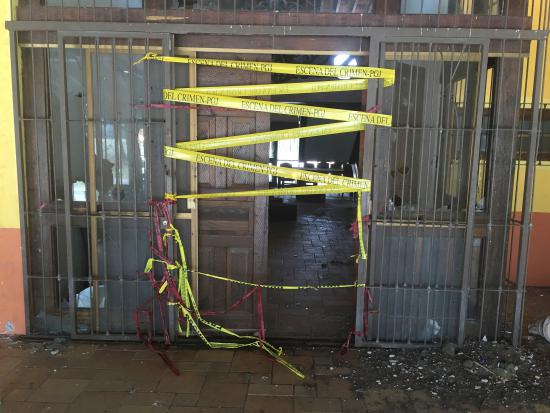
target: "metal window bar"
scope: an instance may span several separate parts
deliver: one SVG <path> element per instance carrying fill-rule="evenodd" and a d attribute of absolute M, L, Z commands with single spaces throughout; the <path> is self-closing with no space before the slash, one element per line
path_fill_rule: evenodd
<path fill-rule="evenodd" d="M 67 80 L 69 59 L 86 60 L 86 54 L 96 53 L 95 74 L 100 79 L 106 67 L 114 73 L 121 64 L 121 56 L 115 49 L 121 41 L 114 36 L 110 38 L 110 66 L 100 67 L 98 56 L 106 46 L 104 38 L 75 36 L 69 38 L 69 33 L 58 34 L 57 43 L 47 43 L 54 33 L 38 32 L 14 32 L 12 45 L 17 52 L 18 43 L 23 48 L 22 59 L 28 59 L 27 63 L 14 60 L 14 67 L 26 66 L 28 75 L 20 79 L 13 77 L 16 84 L 23 82 L 22 89 L 28 110 L 26 116 L 17 103 L 16 124 L 25 127 L 31 134 L 20 138 L 28 148 L 19 147 L 21 181 L 24 188 L 21 206 L 24 232 L 35 233 L 34 238 L 23 237 L 26 262 L 31 259 L 36 263 L 31 266 L 25 264 L 29 333 L 35 335 L 68 334 L 88 337 L 135 338 L 126 324 L 132 317 L 115 317 L 109 321 L 111 303 L 116 303 L 113 309 L 134 310 L 126 305 L 123 284 L 127 284 L 121 257 L 115 258 L 116 263 L 107 255 L 109 238 L 123 249 L 127 249 L 122 236 L 127 215 L 118 199 L 111 212 L 107 207 L 105 188 L 101 191 L 99 217 L 82 213 L 72 200 L 71 149 L 85 153 L 90 149 L 85 143 L 88 132 L 84 119 L 89 119 L 88 125 L 96 124 L 96 141 L 94 145 L 99 153 L 106 151 L 107 137 L 104 122 L 113 122 L 113 152 L 116 168 L 113 190 L 119 194 L 122 183 L 122 143 L 122 131 L 127 129 L 121 118 L 121 113 L 114 112 L 112 118 L 97 103 L 98 113 L 105 112 L 107 117 L 89 117 L 84 99 L 95 90 L 96 98 L 101 95 L 98 79 L 93 90 L 83 91 L 79 105 L 68 111 Z M 95 317 L 87 334 L 79 334 L 75 283 L 79 283 L 75 268 L 91 267 L 90 254 L 82 261 L 73 262 L 74 228 L 83 224 L 85 234 L 90 234 L 90 223 L 100 218 L 104 242 L 100 249 L 103 253 L 101 283 L 114 290 L 116 298 L 105 302 L 106 313 Z M 134 231 L 144 234 L 143 213 L 137 210 L 137 198 L 133 200 Z M 60 122 L 52 118 L 54 89 L 60 105 Z M 115 97 L 113 105 L 121 103 L 117 93 L 121 90 L 116 76 L 110 80 Z M 88 156 L 83 156 L 84 181 L 88 183 L 89 173 Z M 82 85 L 86 85 L 85 72 L 71 74 L 73 79 L 80 78 Z M 29 198 L 28 188 L 31 184 L 39 188 L 41 192 L 31 192 L 33 198 Z M 93 287 L 94 281 L 89 270 L 87 277 L 88 287 Z M 165 78 L 170 72 L 165 68 L 162 77 L 155 73 L 155 79 Z M 87 196 L 84 210 L 89 210 L 91 198 Z M 151 173 L 149 169 L 148 192 L 152 190 Z M 168 47 L 171 43 L 164 41 L 154 47 Z M 170 127 L 165 127 L 166 138 L 171 137 Z M 164 183 L 159 186 L 155 183 L 159 192 L 164 192 Z M 73 114 L 79 112 L 82 118 L 76 120 Z M 92 245 L 87 235 L 86 249 Z M 98 165 L 98 175 L 105 174 Z M 86 39 L 92 40 L 91 45 L 84 44 Z M 39 143 L 46 146 L 46 151 L 39 147 Z M 40 324 L 36 319 L 37 314 L 42 318 Z M 136 246 L 135 256 L 141 255 Z M 148 144 L 149 158 L 153 156 Z M 143 279 L 140 288 L 148 283 Z M 60 127 L 60 136 L 54 129 Z M 64 231 L 64 236 L 58 235 L 58 231 Z M 64 195 L 57 194 L 60 187 Z M 63 185 L 56 182 L 63 178 Z M 77 51 L 73 53 L 75 40 Z M 98 295 L 97 289 L 91 296 Z M 137 38 L 145 38 L 138 33 Z M 162 36 L 155 39 L 164 40 Z"/>
<path fill-rule="evenodd" d="M 395 170 L 398 165 L 394 162 L 384 173 L 385 178 L 383 178 L 386 184 L 380 184 L 375 181 L 374 185 L 378 185 L 379 187 L 373 194 L 373 203 L 375 206 L 373 210 L 371 237 L 371 242 L 374 238 L 374 234 L 380 232 L 381 239 L 380 243 L 382 250 L 385 248 L 385 242 L 386 234 L 391 237 L 392 232 L 388 232 L 392 224 L 396 219 L 389 218 L 387 214 L 380 219 L 376 219 L 375 216 L 376 210 L 381 208 L 383 209 L 387 199 L 388 199 L 387 192 L 389 180 L 389 170 L 392 166 Z M 384 286 L 383 277 L 387 277 L 388 272 L 392 274 L 396 271 L 402 274 L 403 278 L 405 275 L 403 266 L 398 262 L 400 258 L 405 258 L 397 254 L 398 258 L 387 263 L 391 266 L 385 271 L 383 266 L 386 261 L 385 257 L 386 253 L 382 252 L 381 254 L 375 253 L 376 256 L 382 256 L 382 260 L 381 265 L 370 278 L 372 286 L 372 280 L 377 280 L 377 287 L 373 288 L 380 290 L 375 292 L 375 296 L 378 296 L 379 302 L 379 309 L 385 306 L 388 307 L 387 297 L 382 296 L 379 294 L 384 294 L 384 290 L 388 288 Z M 426 242 L 429 242 L 430 245 L 437 245 L 438 240 L 444 239 L 444 235 L 441 230 L 436 234 L 434 234 L 434 230 L 427 229 L 434 226 L 434 223 L 441 222 L 442 213 L 438 214 L 433 206 L 438 199 L 437 192 L 434 195 L 429 198 L 425 198 L 424 203 L 424 210 L 428 212 L 431 208 L 430 217 L 430 225 L 421 225 L 424 235 L 428 237 Z M 423 312 L 426 316 L 426 317 L 433 312 L 436 307 L 442 306 L 445 312 L 447 308 L 447 303 L 450 290 L 447 284 L 448 274 L 445 274 L 445 278 L 440 286 L 430 293 L 430 289 L 426 290 L 428 300 L 425 302 L 426 306 Z M 397 278 L 392 281 L 394 295 L 393 300 L 393 306 L 397 308 L 398 298 L 401 294 L 400 300 L 402 306 L 406 301 L 405 294 L 407 294 L 408 284 L 402 284 L 404 280 L 400 280 Z M 448 148 L 448 142 L 434 141 L 432 138 L 430 143 L 426 143 L 424 138 L 422 145 L 431 151 L 437 153 L 441 152 L 442 149 Z M 403 210 L 401 210 L 397 217 L 397 222 L 392 226 L 398 229 L 392 233 L 402 235 L 404 232 Z M 390 343 L 383 343 L 386 344 L 396 345 L 396 342 L 400 340 L 398 333 L 397 335 L 395 314 L 393 314 L 394 319 L 389 321 L 393 328 L 393 331 L 390 335 Z M 378 315 L 374 316 L 378 319 L 378 323 L 382 321 L 387 323 L 389 319 L 389 314 L 383 315 L 381 310 Z M 439 54 L 437 46 L 435 44 L 433 47 L 436 53 L 430 53 L 430 62 L 438 62 L 437 54 Z M 387 190 L 381 189 L 385 193 L 383 201 L 376 201 L 376 194 L 381 194 L 380 191 L 380 185 Z M 380 338 L 380 324 L 378 324 L 378 328 L 376 333 L 375 341 L 379 343 L 384 340 Z M 444 255 L 438 265 L 448 268 L 447 258 Z M 440 181 L 442 186 L 446 179 L 445 175 L 446 171 L 440 174 L 439 181 L 436 182 L 436 187 Z M 450 229 L 453 217 L 452 208 L 446 226 Z M 405 129 L 406 133 L 405 138 L 406 143 L 410 139 L 410 135 L 408 129 Z M 428 126 L 426 131 L 429 138 L 436 130 L 432 131 Z M 414 341 L 410 335 L 404 339 L 410 344 Z M 452 128 L 448 130 L 444 130 L 444 137 L 452 132 Z M 448 318 L 444 316 L 444 319 L 442 323 L 444 329 L 446 329 L 445 324 Z M 444 156 L 443 157 L 444 161 L 448 156 L 448 150 L 443 152 Z M 428 280 L 428 285 L 433 285 L 436 279 Z M 461 60 L 453 58 L 454 53 L 451 53 L 451 60 L 459 60 L 459 65 Z M 419 182 L 422 187 L 422 182 L 426 181 L 428 175 Z M 427 98 L 427 100 L 433 100 L 434 97 L 432 89 L 432 96 Z M 432 265 L 436 267 L 436 262 L 429 263 L 429 269 Z M 402 88 L 397 93 L 398 95 L 403 93 L 404 89 Z M 447 257 L 451 254 L 452 248 L 448 250 Z M 451 64 L 450 70 L 456 70 L 456 68 Z M 381 229 L 377 229 L 378 224 L 383 224 Z M 402 100 L 401 99 L 400 95 L 397 98 L 393 97 L 398 101 Z M 382 165 L 385 161 L 379 160 L 378 163 Z M 422 176 L 428 173 L 428 171 L 424 171 L 421 175 Z M 452 78 L 448 77 L 450 86 Z M 438 116 L 441 121 L 442 112 Z M 403 240 L 398 240 L 398 246 L 402 241 Z M 399 114 L 394 113 L 393 116 L 399 116 Z M 371 251 L 374 251 L 372 245 L 371 243 Z M 467 50 L 471 53 L 471 47 Z M 401 194 L 403 195 L 404 191 L 400 190 Z M 392 248 L 395 248 L 395 244 L 392 244 Z M 446 97 L 447 101 L 449 101 L 449 97 Z M 421 159 L 421 164 L 425 163 Z M 371 265 L 371 269 L 376 268 Z M 404 310 L 402 310 L 402 314 L 404 314 Z M 424 344 L 426 344 L 426 340 L 424 340 Z M 396 50 L 395 45 L 393 50 Z M 457 214 L 457 221 L 459 218 Z M 421 152 L 423 155 L 424 151 Z M 395 187 L 395 182 L 393 184 Z"/>
<path fill-rule="evenodd" d="M 47 0 L 27 0 L 20 2 L 17 8 L 18 18 L 26 20 L 49 21 L 139 22 L 192 23 L 288 25 L 314 24 L 315 15 L 321 15 L 323 19 L 331 20 L 331 24 L 350 25 L 369 27 L 373 25 L 388 27 L 396 25 L 429 27 L 437 29 L 451 27 L 473 28 L 483 26 L 504 29 L 524 29 L 530 21 L 538 28 L 548 28 L 548 3 L 540 0 L 504 0 L 497 3 L 489 1 L 470 1 L 454 0 L 446 2 L 439 0 L 403 0 L 399 2 L 386 0 L 341 0 L 335 1 L 319 0 L 232 0 L 227 1 L 213 0 Z M 334 15 L 342 15 L 343 19 L 330 19 Z"/>

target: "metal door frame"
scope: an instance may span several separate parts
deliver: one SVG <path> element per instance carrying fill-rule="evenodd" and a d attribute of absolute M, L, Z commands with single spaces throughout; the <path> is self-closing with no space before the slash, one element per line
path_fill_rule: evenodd
<path fill-rule="evenodd" d="M 308 50 L 303 52 L 295 49 L 266 49 L 212 48 L 185 46 L 183 47 L 174 47 L 174 54 L 178 56 L 196 57 L 198 53 L 219 53 L 271 55 L 283 55 L 287 54 L 292 55 L 303 53 L 311 55 L 331 56 L 336 53 L 346 53 L 367 58 L 369 55 L 369 50 L 344 50 L 340 51 L 330 50 Z M 193 271 L 198 271 L 199 255 L 198 211 L 199 199 L 187 199 L 187 205 L 191 212 L 180 213 L 176 212 L 175 219 L 189 220 L 191 223 L 191 263 L 190 267 L 192 275 L 191 280 L 192 289 L 197 301 L 200 293 L 199 289 L 198 274 Z M 189 140 L 197 140 L 198 113 L 197 109 L 190 109 L 189 122 Z M 191 193 L 198 191 L 198 169 L 197 164 L 192 163 L 190 166 L 190 185 Z M 189 87 L 196 87 L 198 79 L 197 74 L 197 65 L 189 63 Z M 237 329 L 231 331 L 250 333 L 252 329 Z M 185 337 L 182 333 L 176 335 L 176 340 L 181 339 Z M 172 36 L 180 36 L 183 35 L 174 30 Z M 361 37 L 370 39 L 370 35 Z M 349 276 L 354 276 L 353 271 Z M 254 313 L 257 311 L 254 306 Z"/>
<path fill-rule="evenodd" d="M 456 44 L 479 45 L 481 52 L 479 76 L 479 93 L 477 97 L 477 111 L 475 121 L 475 134 L 474 134 L 472 167 L 470 168 L 468 210 L 467 210 L 464 265 L 462 275 L 462 283 L 459 328 L 459 344 L 462 344 L 466 315 L 468 292 L 469 263 L 471 258 L 474 229 L 475 199 L 479 161 L 479 152 L 481 139 L 484 93 L 487 75 L 487 65 L 490 39 L 463 37 L 452 38 L 416 36 L 412 37 L 398 36 L 375 36 L 371 37 L 370 46 L 369 65 L 383 66 L 385 58 L 383 47 L 384 43 L 393 42 L 397 43 Z M 371 223 L 369 229 L 364 228 L 364 235 L 368 243 L 368 250 L 372 251 L 377 237 L 376 224 L 377 210 L 371 206 L 377 205 L 376 190 L 369 193 L 363 193 L 362 206 L 362 215 L 371 215 Z M 368 124 L 365 131 L 365 145 L 363 159 L 362 178 L 373 180 L 374 174 L 376 130 L 374 126 Z M 359 261 L 358 270 L 358 283 L 368 283 L 375 270 L 375 259 L 370 254 L 368 259 Z M 356 320 L 355 331 L 363 331 L 363 318 L 365 310 L 365 295 L 363 289 L 358 289 L 357 293 Z M 380 103 L 380 88 L 377 82 L 370 80 L 367 97 L 367 107 L 372 107 Z M 395 346 L 394 344 L 380 341 L 370 341 L 365 337 L 356 334 L 354 344 L 358 347 L 382 347 Z M 398 342 L 398 347 L 416 347 L 419 345 Z"/>
<path fill-rule="evenodd" d="M 513 344 L 519 344 L 525 282 L 534 172 L 536 157 L 536 139 L 540 114 L 540 102 L 543 60 L 548 30 L 475 29 L 432 29 L 383 27 L 371 28 L 358 27 L 348 28 L 301 26 L 289 28 L 281 26 L 180 25 L 169 23 L 145 23 L 129 24 L 97 22 L 12 21 L 5 23 L 10 35 L 14 120 L 19 189 L 19 197 L 26 319 L 26 330 L 30 332 L 27 258 L 29 253 L 27 245 L 25 213 L 25 184 L 23 175 L 24 165 L 24 150 L 21 143 L 20 114 L 19 52 L 17 38 L 17 31 L 48 31 L 57 33 L 57 45 L 60 49 L 60 58 L 63 62 L 59 75 L 65 88 L 65 63 L 63 41 L 65 36 L 79 36 L 161 38 L 165 54 L 174 53 L 173 34 L 204 33 L 243 35 L 330 36 L 338 35 L 370 38 L 369 59 L 372 65 L 380 60 L 380 47 L 383 42 L 412 42 L 476 44 L 482 47 L 480 87 L 485 85 L 489 42 L 496 39 L 537 41 L 537 55 L 533 98 L 533 113 L 529 157 L 527 162 L 518 268 L 518 285 L 516 291 L 516 299 Z M 66 97 L 64 93 L 62 97 L 64 110 L 61 114 L 62 124 L 62 150 L 68 265 L 70 277 L 74 275 L 70 227 L 71 215 L 68 207 L 70 191 L 68 183 L 69 162 Z M 478 163 L 474 160 L 470 174 L 465 255 L 464 263 L 468 264 L 472 250 L 475 207 L 474 195 L 477 188 L 477 178 Z M 363 178 L 372 178 L 375 127 L 367 126 L 362 173 Z M 459 329 L 459 342 L 463 341 L 468 297 L 468 270 L 466 264 L 463 269 Z M 483 95 L 479 93 L 474 140 L 475 158 L 479 160 L 481 127 L 480 116 L 482 112 Z M 135 336 L 77 335 L 75 329 L 75 312 L 71 311 L 72 330 L 71 334 L 74 338 L 121 339 L 134 340 Z M 365 282 L 374 268 L 372 259 L 370 262 L 359 261 L 358 282 Z M 362 328 L 361 321 L 365 304 L 363 292 L 358 290 L 357 298 L 356 319 L 357 331 Z M 367 102 L 368 108 L 378 103 L 378 83 L 370 81 Z M 171 163 L 167 163 L 166 189 L 175 188 Z M 371 209 L 369 194 L 363 194 L 363 215 L 369 213 Z M 370 247 L 376 240 L 376 231 L 369 230 L 365 232 Z M 357 336 L 355 342 L 357 346 L 381 345 L 367 341 Z M 73 285 L 69 278 L 70 307 L 74 309 Z M 173 82 L 173 75 L 167 64 L 165 82 Z M 174 119 L 168 116 L 167 129 L 173 130 Z M 175 335 L 174 326 L 176 321 L 172 314 L 170 323 L 171 333 Z M 165 141 L 170 143 L 173 138 L 166 132 Z"/>
<path fill-rule="evenodd" d="M 65 49 L 64 38 L 69 37 L 120 38 L 130 38 L 161 39 L 163 52 L 171 55 L 173 42 L 170 34 L 155 34 L 134 32 L 72 31 L 59 30 L 57 34 L 57 45 L 59 52 L 60 67 L 58 80 L 62 86 L 62 92 L 60 96 L 61 118 L 61 133 L 64 191 L 65 226 L 67 245 L 67 257 L 69 300 L 71 323 L 70 338 L 113 340 L 135 340 L 135 334 L 97 334 L 78 334 L 76 330 L 76 308 L 74 290 L 74 267 L 72 247 L 71 202 L 70 172 L 68 138 L 68 117 Z M 172 133 L 174 121 L 172 118 L 170 109 L 164 109 L 166 123 L 164 141 L 165 145 L 171 145 L 173 138 Z M 166 191 L 171 191 L 175 184 L 172 172 L 172 163 L 164 161 L 164 167 L 166 171 L 165 180 Z M 169 65 L 165 65 L 164 70 L 165 87 L 171 87 L 173 75 Z M 174 322 L 175 318 L 173 311 L 168 311 L 169 319 L 168 323 L 171 335 L 175 336 Z"/>

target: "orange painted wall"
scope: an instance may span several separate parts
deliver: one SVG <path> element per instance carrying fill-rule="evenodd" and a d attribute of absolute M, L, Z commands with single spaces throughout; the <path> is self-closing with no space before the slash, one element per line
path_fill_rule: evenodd
<path fill-rule="evenodd" d="M 545 213 L 535 212 L 532 217 L 533 228 L 531 233 L 529 255 L 528 268 L 527 275 L 528 273 L 527 284 L 530 286 L 550 286 L 550 266 L 549 262 L 550 248 L 550 213 Z"/>
<path fill-rule="evenodd" d="M 543 286 L 550 287 L 550 266 L 548 261 L 550 252 L 550 163 L 544 162 L 537 166 L 535 177 L 535 187 L 532 223 L 533 225 L 531 233 L 527 276 L 527 285 L 532 286 Z M 543 88 L 542 92 L 544 104 L 550 104 L 550 42 L 546 43 L 546 60 L 544 68 Z M 549 0 L 539 0 L 534 4 L 533 23 L 533 28 L 537 30 L 536 24 L 539 20 L 537 15 L 538 1 L 544 2 L 544 6 L 543 10 L 548 10 Z M 534 49 L 530 53 L 535 54 Z"/>
<path fill-rule="evenodd" d="M 532 225 L 529 248 L 527 275 L 527 286 L 537 286 L 550 287 L 550 267 L 549 263 L 550 253 L 550 162 L 541 162 L 536 166 L 534 189 L 532 221 Z M 520 229 L 516 226 L 511 234 L 512 259 L 510 263 L 509 276 L 510 280 L 515 281 L 517 270 L 517 257 L 519 245 L 519 239 Z M 525 174 L 525 165 L 520 165 L 517 178 L 521 184 L 518 187 L 518 194 L 515 209 L 515 220 L 521 221 L 521 216 L 523 193 L 523 185 Z"/>
<path fill-rule="evenodd" d="M 20 228 L 0 228 L 0 334 L 25 334 L 25 315 L 21 247 Z"/>
<path fill-rule="evenodd" d="M 548 262 L 548 257 L 550 253 L 550 213 L 533 212 L 532 217 L 532 229 L 530 239 L 528 258 L 527 279 L 527 285 L 535 287 L 550 287 L 550 266 Z M 515 282 L 517 275 L 518 254 L 519 250 L 520 231 L 520 227 L 514 227 L 510 235 L 510 240 L 512 252 L 512 256 L 510 261 L 509 276 L 510 281 Z M 521 214 L 516 213 L 514 218 L 518 221 L 521 220 Z"/>

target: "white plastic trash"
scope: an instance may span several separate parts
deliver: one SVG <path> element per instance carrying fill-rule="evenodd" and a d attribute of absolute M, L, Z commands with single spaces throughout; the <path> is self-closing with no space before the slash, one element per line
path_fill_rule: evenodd
<path fill-rule="evenodd" d="M 76 300 L 78 308 L 91 308 L 92 296 L 94 292 L 93 289 L 93 285 L 87 288 L 76 294 Z M 98 285 L 99 297 L 99 308 L 105 308 L 105 294 L 104 285 Z"/>
<path fill-rule="evenodd" d="M 544 319 L 542 319 L 533 324 L 529 325 L 529 333 L 531 334 L 543 336 L 549 343 L 550 341 L 550 316 L 549 316 Z"/>

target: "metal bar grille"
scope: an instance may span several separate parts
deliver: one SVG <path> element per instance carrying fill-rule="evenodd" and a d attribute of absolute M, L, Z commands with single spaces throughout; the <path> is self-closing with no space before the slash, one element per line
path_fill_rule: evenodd
<path fill-rule="evenodd" d="M 371 260 L 367 280 L 373 295 L 376 314 L 370 314 L 367 340 L 356 340 L 359 345 L 405 346 L 437 345 L 448 340 L 462 342 L 468 338 L 510 338 L 516 345 L 520 342 L 527 255 L 527 235 L 529 231 L 534 165 L 539 134 L 542 67 L 545 43 L 525 40 L 489 40 L 449 44 L 441 40 L 410 39 L 393 41 L 387 37 L 380 45 L 379 65 L 396 70 L 397 81 L 393 90 L 373 91 L 386 113 L 392 113 L 394 125 L 390 131 L 376 130 L 372 170 L 373 184 L 370 247 Z M 526 111 L 529 102 L 533 102 L 533 112 Z M 366 304 L 358 297 L 361 311 Z M 535 46 L 538 54 L 529 53 Z"/>
<path fill-rule="evenodd" d="M 69 334 L 75 337 L 135 338 L 134 309 L 151 298 L 152 291 L 146 278 L 141 275 L 143 258 L 148 257 L 149 199 L 162 197 L 171 178 L 166 178 L 162 155 L 163 145 L 171 139 L 170 112 L 149 109 L 150 103 L 158 101 L 162 88 L 171 86 L 169 72 L 159 64 L 133 67 L 132 63 L 148 50 L 164 51 L 169 45 L 164 36 L 65 33 L 25 31 L 17 33 L 15 48 L 21 52 L 18 63 L 21 103 L 18 111 L 21 145 L 24 202 L 23 215 L 25 219 L 29 334 L 36 335 Z M 159 327 L 158 308 L 153 308 L 155 332 Z"/>
<path fill-rule="evenodd" d="M 367 340 L 356 338 L 357 345 L 406 346 L 438 345 L 446 340 L 464 341 L 467 337 L 510 337 L 517 345 L 521 337 L 534 168 L 541 131 L 542 91 L 546 45 L 543 34 L 528 30 L 532 37 L 518 38 L 517 31 L 498 32 L 469 23 L 475 36 L 458 38 L 417 36 L 405 39 L 403 31 L 390 26 L 370 33 L 369 65 L 393 68 L 398 73 L 395 87 L 383 90 L 369 84 L 368 107 L 380 103 L 396 120 L 391 130 L 367 129 L 363 177 L 371 177 L 374 183 L 371 196 L 370 261 L 359 266 L 359 278 L 368 280 L 378 312 L 370 315 Z M 169 110 L 150 109 L 147 105 L 161 101 L 160 91 L 181 75 L 154 63 L 133 67 L 131 61 L 149 50 L 169 53 L 174 42 L 168 35 L 135 33 L 136 25 L 122 25 L 120 33 L 103 33 L 99 22 L 96 31 L 78 32 L 20 30 L 12 38 L 17 63 L 18 123 L 21 166 L 29 332 L 34 335 L 70 334 L 75 337 L 110 339 L 133 339 L 135 330 L 131 315 L 134 308 L 152 297 L 148 284 L 137 272 L 148 253 L 146 235 L 151 223 L 146 199 L 159 198 L 171 187 L 186 190 L 190 172 L 178 166 L 176 183 L 171 163 L 162 161 L 162 146 L 174 140 L 173 129 L 183 134 L 189 126 L 189 118 L 176 123 Z M 361 329 L 365 295 L 358 293 L 357 329 Z M 539 13 L 537 27 L 547 27 L 548 9 L 545 2 Z M 261 29 L 274 45 L 283 36 Z M 200 11 L 205 20 L 211 10 L 202 1 Z M 176 222 L 182 232 L 191 230 L 187 222 Z M 114 7 L 109 9 L 109 21 L 118 21 Z M 150 32 L 168 28 L 170 24 L 158 23 Z M 255 34 L 259 27 L 243 28 L 241 33 Z M 154 309 L 154 326 L 159 331 L 158 308 Z M 300 2 L 299 14 L 308 9 L 307 2 Z M 443 28 L 447 15 L 434 20 Z M 312 7 L 321 15 L 322 1 Z M 294 30 L 287 35 L 299 37 L 303 32 Z M 383 19 L 389 25 L 391 9 Z M 426 28 L 435 22 L 427 18 Z"/>
<path fill-rule="evenodd" d="M 120 22 L 155 22 L 207 24 L 235 24 L 288 25 L 293 26 L 323 24 L 347 26 L 386 27 L 396 26 L 407 27 L 445 28 L 449 27 L 472 28 L 483 27 L 505 29 L 548 29 L 548 2 L 537 0 L 484 0 L 480 1 L 464 0 L 259 0 L 44 0 L 21 0 L 15 10 L 17 20 Z"/>

